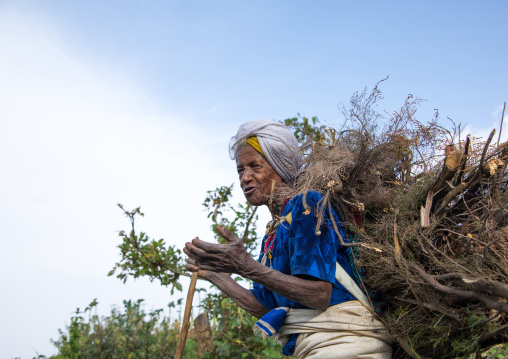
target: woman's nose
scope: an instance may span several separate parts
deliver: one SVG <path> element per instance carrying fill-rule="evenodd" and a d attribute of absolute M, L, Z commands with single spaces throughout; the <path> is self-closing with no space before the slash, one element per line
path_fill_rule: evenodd
<path fill-rule="evenodd" d="M 240 178 L 240 183 L 248 183 L 251 179 L 252 181 L 252 176 L 250 169 L 245 168 Z"/>

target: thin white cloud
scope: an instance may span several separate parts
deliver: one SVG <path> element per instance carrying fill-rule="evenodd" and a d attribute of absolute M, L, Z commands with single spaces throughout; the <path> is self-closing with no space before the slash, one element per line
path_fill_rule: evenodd
<path fill-rule="evenodd" d="M 213 113 L 217 111 L 221 110 L 226 107 L 225 106 L 221 104 L 218 104 L 214 106 L 208 111 L 211 113 Z"/>
<path fill-rule="evenodd" d="M 490 120 L 483 122 L 481 127 L 469 125 L 465 126 L 463 133 L 466 134 L 470 134 L 475 137 L 484 139 L 485 141 L 489 136 L 493 129 L 497 130 L 493 138 L 492 143 L 497 143 L 498 139 L 500 140 L 500 143 L 508 141 L 508 114 L 505 109 L 505 113 L 502 128 L 501 127 L 501 120 L 503 105 L 501 105 L 492 111 L 492 117 Z M 499 136 L 501 130 L 501 136 Z"/>
<path fill-rule="evenodd" d="M 140 222 L 140 228 L 147 228 L 153 236 L 164 238 L 182 248 L 184 242 L 197 235 L 207 236 L 208 224 L 200 206 L 205 192 L 219 183 L 231 183 L 229 168 L 217 168 L 214 161 L 218 149 L 223 157 L 223 146 L 219 148 L 186 119 L 176 118 L 156 105 L 138 88 L 111 68 L 106 72 L 75 57 L 45 21 L 4 9 L 0 14 L 0 167 L 2 171 L 0 178 L 0 216 L 3 221 L 1 242 L 2 246 L 0 316 L 2 320 L 0 357 L 33 357 L 35 350 L 46 355 L 55 352 L 48 339 L 57 337 L 57 328 L 62 328 L 76 307 L 82 307 L 98 296 L 103 312 L 109 311 L 109 305 L 130 298 L 148 298 L 148 306 L 162 307 L 171 300 L 168 290 L 142 280 L 126 285 L 105 276 L 118 257 L 116 230 L 129 227 L 115 203 L 122 202 L 129 207 L 142 205 L 147 217 Z"/>

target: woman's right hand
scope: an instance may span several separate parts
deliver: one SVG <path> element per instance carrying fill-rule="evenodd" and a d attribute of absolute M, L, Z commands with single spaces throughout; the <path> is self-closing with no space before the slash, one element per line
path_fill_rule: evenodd
<path fill-rule="evenodd" d="M 187 258 L 186 267 L 188 270 L 193 272 L 198 271 L 198 277 L 204 279 L 208 279 L 210 273 L 211 272 L 207 270 L 203 270 L 199 269 L 198 265 L 195 260 L 189 257 Z"/>

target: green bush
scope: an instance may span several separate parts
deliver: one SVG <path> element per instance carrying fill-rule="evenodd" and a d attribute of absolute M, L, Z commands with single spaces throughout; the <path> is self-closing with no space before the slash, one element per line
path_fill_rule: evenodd
<path fill-rule="evenodd" d="M 174 356 L 180 328 L 178 321 L 171 322 L 169 318 L 161 318 L 162 308 L 146 313 L 141 307 L 143 299 L 135 301 L 123 301 L 123 312 L 113 307 L 110 316 L 100 318 L 96 313 L 97 300 L 95 300 L 82 312 L 78 307 L 66 330 L 59 330 L 60 337 L 52 342 L 58 348 L 58 355 L 52 358 L 81 359 L 130 358 L 135 359 L 155 359 Z M 184 358 L 195 358 L 196 343 L 190 337 L 185 348 Z"/>

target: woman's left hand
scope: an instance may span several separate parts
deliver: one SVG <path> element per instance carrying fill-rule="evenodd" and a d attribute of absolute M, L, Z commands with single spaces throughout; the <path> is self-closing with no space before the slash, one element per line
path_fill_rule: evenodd
<path fill-rule="evenodd" d="M 220 235 L 229 242 L 226 244 L 216 244 L 203 241 L 198 238 L 193 239 L 192 242 L 187 242 L 183 251 L 195 261 L 195 265 L 201 270 L 208 270 L 216 272 L 220 272 L 233 273 L 242 275 L 246 271 L 248 271 L 249 265 L 254 260 L 247 252 L 243 244 L 242 240 L 235 236 L 220 224 L 217 228 Z"/>

